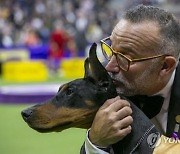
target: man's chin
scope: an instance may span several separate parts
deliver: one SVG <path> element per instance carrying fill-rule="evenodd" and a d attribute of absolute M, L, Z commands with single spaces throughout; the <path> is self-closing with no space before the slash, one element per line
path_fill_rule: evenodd
<path fill-rule="evenodd" d="M 116 88 L 116 90 L 119 95 L 130 96 L 134 96 L 135 94 L 135 90 L 129 89 L 131 88 L 125 88 L 130 86 L 126 86 L 129 85 L 125 83 L 127 82 L 122 82 L 118 80 L 113 79 L 113 82 Z"/>
<path fill-rule="evenodd" d="M 123 90 L 119 88 L 116 88 L 117 93 L 120 95 L 128 96 L 127 95 L 127 93 Z"/>
<path fill-rule="evenodd" d="M 120 95 L 127 96 L 127 97 L 137 95 L 135 93 L 130 91 L 131 90 L 127 90 L 120 88 L 116 88 L 117 93 Z"/>

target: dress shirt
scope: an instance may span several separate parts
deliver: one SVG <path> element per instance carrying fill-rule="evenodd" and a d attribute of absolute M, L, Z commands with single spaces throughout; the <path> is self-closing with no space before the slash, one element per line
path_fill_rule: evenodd
<path fill-rule="evenodd" d="M 161 132 L 161 133 L 165 135 L 167 126 L 167 122 L 168 112 L 169 105 L 171 93 L 171 89 L 174 79 L 175 75 L 175 71 L 174 71 L 169 81 L 165 87 L 159 92 L 156 94 L 154 95 L 160 95 L 164 97 L 164 100 L 163 105 L 160 112 L 153 118 L 151 120 L 155 125 Z"/>
<path fill-rule="evenodd" d="M 171 92 L 171 88 L 174 80 L 175 74 L 175 69 L 170 79 L 166 85 L 162 90 L 155 94 L 153 95 L 160 95 L 164 97 L 164 100 L 162 108 L 160 112 L 153 118 L 151 120 L 155 125 L 161 132 L 163 134 L 165 134 L 167 125 L 167 120 L 169 104 Z M 94 145 L 91 142 L 88 137 L 88 133 L 90 129 L 87 132 L 85 143 L 85 148 L 86 154 L 109 154 L 109 153 L 102 150 L 98 148 Z"/>

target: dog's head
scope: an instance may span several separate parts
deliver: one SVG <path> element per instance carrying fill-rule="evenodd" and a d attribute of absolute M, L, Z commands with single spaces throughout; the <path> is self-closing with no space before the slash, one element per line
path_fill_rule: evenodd
<path fill-rule="evenodd" d="M 114 86 L 109 75 L 106 70 L 99 61 L 96 54 L 96 44 L 94 43 L 90 49 L 89 56 L 85 61 L 85 73 L 84 78 L 78 79 L 62 85 L 56 95 L 50 100 L 44 103 L 36 105 L 25 110 L 22 113 L 23 118 L 28 125 L 32 128 L 40 132 L 51 132 L 55 131 L 57 132 L 71 127 L 82 128 L 89 128 L 91 125 L 95 115 L 100 106 L 108 99 L 117 96 L 116 91 Z M 76 71 L 76 68 L 73 69 Z"/>

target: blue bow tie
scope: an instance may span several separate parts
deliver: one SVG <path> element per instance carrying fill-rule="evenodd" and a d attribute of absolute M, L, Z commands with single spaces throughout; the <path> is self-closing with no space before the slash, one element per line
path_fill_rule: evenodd
<path fill-rule="evenodd" d="M 128 97 L 136 106 L 144 112 L 147 117 L 151 119 L 152 118 L 156 116 L 160 111 L 162 107 L 164 100 L 165 99 L 161 96 L 149 96 L 141 95 L 138 95 L 134 96 Z"/>

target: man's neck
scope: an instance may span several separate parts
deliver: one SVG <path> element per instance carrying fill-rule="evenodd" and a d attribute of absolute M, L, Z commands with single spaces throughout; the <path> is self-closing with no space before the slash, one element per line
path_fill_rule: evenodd
<path fill-rule="evenodd" d="M 174 70 L 169 80 L 165 86 L 158 92 L 153 95 L 160 95 L 164 97 L 165 99 L 167 97 L 170 92 L 174 79 L 176 70 Z"/>

